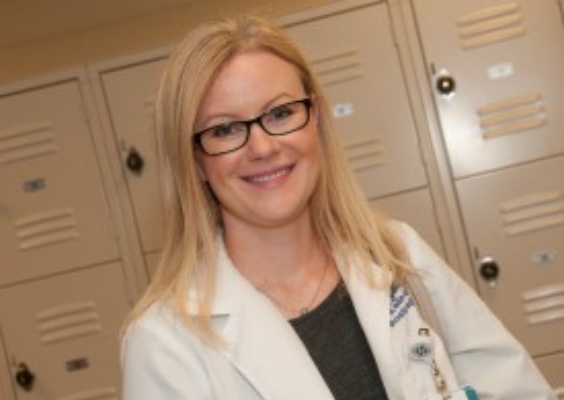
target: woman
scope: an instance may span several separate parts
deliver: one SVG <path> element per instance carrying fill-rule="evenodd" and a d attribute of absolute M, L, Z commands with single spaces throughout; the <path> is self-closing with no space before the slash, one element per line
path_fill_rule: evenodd
<path fill-rule="evenodd" d="M 482 399 L 556 399 L 526 353 L 465 284 L 408 227 L 373 214 L 346 165 L 327 102 L 315 78 L 294 44 L 275 26 L 257 17 L 241 17 L 203 26 L 191 33 L 173 54 L 164 72 L 157 100 L 156 119 L 162 159 L 167 229 L 162 259 L 150 287 L 133 312 L 123 342 L 124 400 L 259 399 L 286 400 L 401 399 L 475 398 L 458 388 L 458 382 L 472 384 Z M 405 288 L 405 278 L 412 273 L 421 275 L 437 309 L 446 343 L 424 322 Z"/>

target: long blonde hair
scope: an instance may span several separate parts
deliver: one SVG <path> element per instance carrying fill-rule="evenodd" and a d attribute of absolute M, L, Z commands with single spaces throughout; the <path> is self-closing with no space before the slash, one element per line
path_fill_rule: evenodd
<path fill-rule="evenodd" d="M 199 178 L 192 137 L 200 104 L 217 72 L 236 52 L 248 49 L 259 49 L 273 53 L 295 66 L 306 91 L 314 97 L 318 112 L 318 120 L 323 152 L 320 180 L 311 198 L 312 227 L 321 243 L 338 259 L 341 266 L 360 265 L 350 262 L 352 255 L 363 264 L 367 279 L 374 283 L 368 266 L 375 261 L 390 272 L 394 280 L 402 281 L 407 269 L 403 250 L 384 217 L 375 213 L 360 190 L 347 164 L 339 136 L 335 128 L 327 100 L 316 78 L 297 47 L 274 23 L 257 16 L 241 16 L 205 24 L 193 31 L 182 41 L 165 66 L 156 101 L 155 122 L 161 160 L 161 177 L 165 216 L 165 234 L 161 261 L 147 290 L 132 312 L 128 322 L 133 320 L 156 301 L 172 301 L 173 309 L 186 325 L 203 339 L 209 341 L 216 337 L 210 322 L 210 307 L 215 289 L 217 238 L 221 225 L 217 202 L 208 188 Z M 188 289 L 197 296 L 189 299 L 186 294 Z"/>

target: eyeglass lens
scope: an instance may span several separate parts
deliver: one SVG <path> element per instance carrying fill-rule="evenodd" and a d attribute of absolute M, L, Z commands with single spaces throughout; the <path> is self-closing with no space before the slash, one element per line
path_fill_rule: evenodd
<path fill-rule="evenodd" d="M 208 155 L 217 155 L 227 153 L 238 149 L 242 147 L 247 143 L 252 125 L 258 123 L 267 134 L 274 135 L 284 135 L 295 131 L 306 125 L 309 119 L 309 110 L 311 106 L 311 101 L 308 97 L 304 99 L 295 101 L 277 106 L 273 108 L 256 118 L 244 121 L 234 121 L 229 123 L 213 126 L 195 134 L 195 140 Z"/>

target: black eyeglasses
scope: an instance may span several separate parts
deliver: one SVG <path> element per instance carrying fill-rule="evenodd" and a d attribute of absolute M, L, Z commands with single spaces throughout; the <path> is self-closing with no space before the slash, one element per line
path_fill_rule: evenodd
<path fill-rule="evenodd" d="M 234 121 L 207 128 L 193 135 L 193 141 L 208 155 L 216 156 L 232 152 L 243 147 L 248 141 L 252 125 L 258 123 L 265 132 L 270 135 L 283 135 L 291 133 L 307 125 L 309 121 L 312 101 L 309 97 L 303 99 L 294 101 L 279 105 L 271 109 L 255 118 L 243 121 Z"/>

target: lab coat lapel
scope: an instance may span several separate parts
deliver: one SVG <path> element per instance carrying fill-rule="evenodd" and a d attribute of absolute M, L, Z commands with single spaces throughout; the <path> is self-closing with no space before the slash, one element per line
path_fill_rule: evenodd
<path fill-rule="evenodd" d="M 264 399 L 269 400 L 289 399 L 298 400 L 333 400 L 332 395 L 310 357 L 305 347 L 291 326 L 267 298 L 240 275 L 227 256 L 223 249 L 220 254 L 218 276 L 217 299 L 214 306 L 214 319 L 217 324 L 222 326 L 222 334 L 226 344 L 225 355 Z"/>
<path fill-rule="evenodd" d="M 359 320 L 374 356 L 389 399 L 392 400 L 401 398 L 401 388 L 396 384 L 401 373 L 391 341 L 390 314 L 390 292 L 389 287 L 381 288 L 371 288 L 359 273 L 351 272 L 345 281 Z M 377 278 L 382 279 L 384 273 L 378 266 L 374 266 Z"/>

